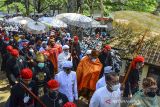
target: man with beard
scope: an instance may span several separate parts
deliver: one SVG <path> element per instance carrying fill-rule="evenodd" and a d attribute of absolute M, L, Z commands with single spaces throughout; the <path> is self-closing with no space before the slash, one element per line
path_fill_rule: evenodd
<path fill-rule="evenodd" d="M 99 77 L 100 79 L 103 75 L 104 73 L 104 67 L 107 66 L 113 66 L 113 63 L 111 53 L 111 46 L 107 45 L 105 45 L 102 51 L 99 56 L 99 59 L 103 66 Z"/>
<path fill-rule="evenodd" d="M 9 80 L 9 82 L 11 86 L 15 85 L 15 84 L 19 78 L 20 72 L 22 69 L 27 67 L 28 66 L 27 63 L 22 56 L 19 55 L 19 51 L 16 49 L 12 49 L 11 54 L 12 55 L 11 59 L 8 59 L 6 63 L 6 71 L 8 76 L 7 76 Z"/>
<path fill-rule="evenodd" d="M 18 83 L 12 87 L 11 92 L 10 99 L 9 97 L 8 103 L 8 107 L 34 107 L 35 103 L 33 102 L 35 102 L 33 98 L 23 87 L 20 83 Z M 35 83 L 32 80 L 32 70 L 28 68 L 24 68 L 20 73 L 20 76 L 22 80 L 19 82 L 21 82 L 36 95 L 37 95 Z"/>
<path fill-rule="evenodd" d="M 38 95 L 40 96 L 44 95 L 44 94 L 46 91 L 46 87 L 45 87 L 47 82 L 51 79 L 51 75 L 49 69 L 44 61 L 45 61 L 44 56 L 43 54 L 38 52 L 36 56 L 36 64 L 33 71 L 34 71 L 33 78 L 33 79 L 36 83 L 36 85 L 38 89 Z"/>
<path fill-rule="evenodd" d="M 75 72 L 71 70 L 73 66 L 72 62 L 70 61 L 64 61 L 63 64 L 63 71 L 59 72 L 55 77 L 56 79 L 60 84 L 60 86 L 59 91 L 64 94 L 66 95 L 70 102 L 75 102 L 73 101 L 77 102 L 78 100 L 78 96 L 77 85 L 77 81 L 76 72 Z"/>
<path fill-rule="evenodd" d="M 71 53 L 69 53 L 69 46 L 67 45 L 65 45 L 62 47 L 63 51 L 60 55 L 59 53 L 58 60 L 58 72 L 63 71 L 63 62 L 69 60 L 70 56 L 71 58 Z"/>
<path fill-rule="evenodd" d="M 68 97 L 67 99 L 66 95 L 63 94 L 58 91 L 60 85 L 58 81 L 54 80 L 49 80 L 47 83 L 48 89 L 48 93 L 44 93 L 46 94 L 41 97 L 42 102 L 47 106 L 45 107 L 63 107 L 64 104 L 68 102 Z M 37 107 L 41 107 L 39 104 Z"/>

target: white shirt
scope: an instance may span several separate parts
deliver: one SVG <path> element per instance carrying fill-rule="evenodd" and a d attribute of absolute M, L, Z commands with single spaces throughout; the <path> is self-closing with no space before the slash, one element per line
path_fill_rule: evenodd
<path fill-rule="evenodd" d="M 117 91 L 109 92 L 106 86 L 105 86 L 101 88 L 97 90 L 96 90 L 92 97 L 90 102 L 89 107 L 120 107 L 121 93 L 119 88 Z"/>
<path fill-rule="evenodd" d="M 59 73 L 61 71 L 63 71 L 63 62 L 68 60 L 69 59 L 71 54 L 69 53 L 67 56 L 63 51 L 60 55 L 59 53 L 58 60 L 58 69 Z"/>
<path fill-rule="evenodd" d="M 72 71 L 71 70 L 70 74 L 66 74 L 66 72 L 62 71 L 58 73 L 55 77 L 55 78 L 60 84 L 60 86 L 59 91 L 67 96 L 70 102 L 72 102 L 75 100 L 73 99 L 78 100 L 77 84 L 76 72 Z"/>
<path fill-rule="evenodd" d="M 98 80 L 96 84 L 96 90 L 102 87 L 106 86 L 105 76 L 104 76 Z"/>

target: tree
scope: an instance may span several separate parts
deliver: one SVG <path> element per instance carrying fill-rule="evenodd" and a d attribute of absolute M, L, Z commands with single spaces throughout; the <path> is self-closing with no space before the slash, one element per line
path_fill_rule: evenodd
<path fill-rule="evenodd" d="M 50 7 L 50 11 L 52 9 L 54 12 L 56 8 L 57 10 L 58 8 L 58 10 L 64 7 L 64 5 L 67 5 L 67 1 L 65 0 L 45 0 L 46 4 Z"/>

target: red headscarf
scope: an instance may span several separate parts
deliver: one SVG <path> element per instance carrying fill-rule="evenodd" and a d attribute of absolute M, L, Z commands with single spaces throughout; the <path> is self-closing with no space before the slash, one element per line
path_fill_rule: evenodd
<path fill-rule="evenodd" d="M 64 104 L 63 107 L 77 107 L 76 104 L 75 104 L 71 102 L 68 102 Z"/>
<path fill-rule="evenodd" d="M 144 57 L 142 56 L 137 56 L 137 57 L 133 59 L 132 65 L 132 69 L 135 69 L 136 67 L 136 63 L 140 62 L 144 62 Z"/>

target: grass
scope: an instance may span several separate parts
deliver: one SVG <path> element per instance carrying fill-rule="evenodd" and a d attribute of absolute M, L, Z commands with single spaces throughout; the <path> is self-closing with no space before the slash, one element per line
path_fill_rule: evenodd
<path fill-rule="evenodd" d="M 147 29 L 149 29 L 153 32 L 160 33 L 160 17 L 158 16 L 156 16 L 152 14 L 143 12 L 131 11 L 118 11 L 114 13 L 113 14 L 114 20 L 116 23 L 116 20 L 126 20 L 128 25 L 129 26 L 134 30 L 139 32 L 140 31 Z"/>

